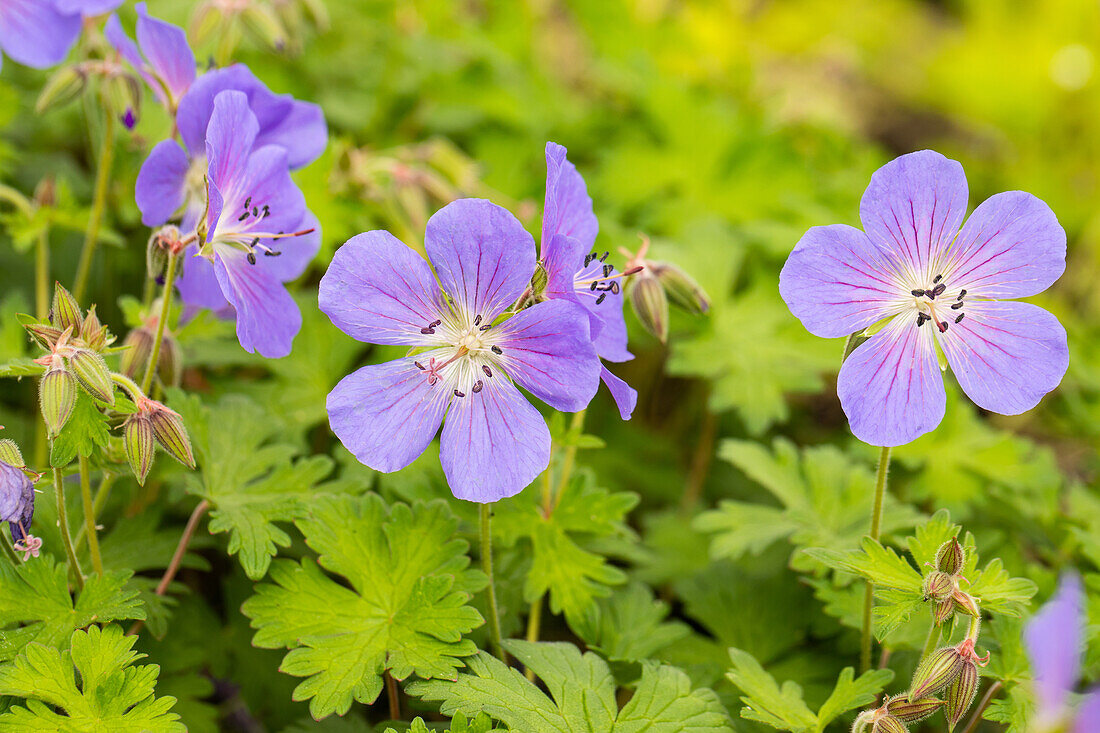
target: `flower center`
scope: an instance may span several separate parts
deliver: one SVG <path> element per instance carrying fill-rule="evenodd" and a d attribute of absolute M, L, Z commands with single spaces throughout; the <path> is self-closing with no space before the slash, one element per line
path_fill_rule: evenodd
<path fill-rule="evenodd" d="M 452 323 L 444 324 L 442 319 L 434 320 L 421 329 L 423 335 L 436 335 L 436 328 L 443 328 L 454 349 L 453 353 L 447 358 L 445 346 L 441 355 L 431 356 L 426 360 L 414 361 L 414 365 L 423 373 L 429 385 L 433 387 L 442 382 L 453 391 L 454 397 L 463 398 L 468 392 L 476 394 L 484 388 L 484 379 L 493 378 L 497 364 L 495 357 L 503 354 L 503 349 L 494 343 L 489 334 L 492 324 L 482 324 L 482 315 L 476 315 L 471 323 L 464 326 Z"/>
<path fill-rule="evenodd" d="M 916 313 L 916 324 L 918 328 L 931 321 L 935 324 L 940 333 L 946 333 L 951 323 L 959 323 L 963 321 L 965 314 L 963 310 L 965 303 L 966 289 L 949 292 L 949 287 L 941 273 L 933 278 L 929 287 L 916 287 L 911 290 L 912 300 L 912 308 Z"/>

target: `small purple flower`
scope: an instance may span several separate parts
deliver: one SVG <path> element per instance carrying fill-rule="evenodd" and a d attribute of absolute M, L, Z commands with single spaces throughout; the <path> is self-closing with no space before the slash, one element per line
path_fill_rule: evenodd
<path fill-rule="evenodd" d="M 196 62 L 183 29 L 149 15 L 143 1 L 136 4 L 138 18 L 136 27 L 137 45 L 123 30 L 117 15 L 113 15 L 108 19 L 104 31 L 106 37 L 116 50 L 144 79 L 160 103 L 173 111 L 196 78 Z"/>
<path fill-rule="evenodd" d="M 423 352 L 386 363 L 366 366 L 343 379 L 329 395 L 327 404 L 332 430 L 363 464 L 388 473 L 405 467 L 426 449 L 444 421 L 439 458 L 455 497 L 485 504 L 518 493 L 549 465 L 550 435 L 542 416 L 519 392 L 512 380 L 555 409 L 574 412 L 586 407 L 599 386 L 600 364 L 590 338 L 589 320 L 581 305 L 563 300 L 544 301 L 499 320 L 525 291 L 536 268 L 533 238 L 507 210 L 481 199 L 461 199 L 446 206 L 428 220 L 424 246 L 435 269 L 385 230 L 356 235 L 338 250 L 320 285 L 320 307 L 338 328 L 362 342 L 410 346 Z"/>
<path fill-rule="evenodd" d="M 937 353 L 941 349 L 964 392 L 981 408 L 1010 416 L 1029 410 L 1060 383 L 1069 363 L 1066 331 L 1052 314 L 1034 305 L 1000 300 L 1035 295 L 1052 285 L 1065 269 L 1066 235 L 1049 206 L 1020 190 L 997 194 L 978 206 L 964 225 L 969 190 L 960 164 L 930 150 L 905 155 L 880 168 L 873 176 L 859 207 L 864 231 L 845 225 L 813 227 L 802 237 L 781 271 L 779 289 L 791 312 L 815 335 L 829 338 L 846 336 L 882 322 L 841 366 L 837 392 L 856 438 L 880 446 L 900 446 L 937 427 L 944 415 L 946 397 Z"/>
<path fill-rule="evenodd" d="M 0 0 L 0 50 L 20 64 L 37 68 L 47 68 L 62 61 L 78 38 L 82 27 L 82 12 L 88 12 L 85 6 L 98 6 L 103 4 L 103 0 L 98 2 L 71 0 Z"/>
<path fill-rule="evenodd" d="M 8 522 L 13 541 L 17 543 L 28 538 L 34 510 L 34 491 L 32 482 L 21 468 L 0 461 L 0 521 Z"/>
<path fill-rule="evenodd" d="M 228 304 L 235 313 L 238 338 L 243 348 L 273 359 L 287 355 L 301 324 L 300 310 L 282 284 L 300 276 L 320 246 L 320 235 L 317 220 L 307 208 L 303 196 L 290 177 L 285 149 L 278 145 L 255 146 L 260 126 L 243 92 L 226 90 L 217 96 L 205 138 L 209 203 L 204 222 L 205 242 L 189 246 L 184 255 L 184 275 L 177 281 L 181 296 L 186 304 L 223 311 Z M 188 232 L 200 231 L 199 221 L 185 216 L 184 229 Z"/>
<path fill-rule="evenodd" d="M 1033 669 L 1037 707 L 1030 730 L 1065 730 L 1069 733 L 1094 733 L 1100 729 L 1100 688 L 1091 690 L 1082 702 L 1075 707 L 1070 704 L 1070 696 L 1077 684 L 1081 669 L 1085 631 L 1084 594 L 1079 576 L 1071 573 L 1063 576 L 1056 594 L 1033 617 L 1024 631 L 1024 640 Z"/>
<path fill-rule="evenodd" d="M 607 253 L 592 252 L 598 231 L 598 224 L 584 180 L 567 157 L 567 148 L 549 141 L 545 149 L 547 173 L 541 241 L 541 256 L 548 280 L 544 296 L 553 299 L 563 299 L 578 303 L 588 312 L 592 337 L 598 354 L 604 361 L 619 362 L 631 360 L 633 356 L 627 349 L 627 334 L 623 311 L 623 298 L 619 274 L 612 265 L 606 264 Z M 629 419 L 637 402 L 637 392 L 603 366 L 601 376 L 619 407 L 622 419 Z"/>

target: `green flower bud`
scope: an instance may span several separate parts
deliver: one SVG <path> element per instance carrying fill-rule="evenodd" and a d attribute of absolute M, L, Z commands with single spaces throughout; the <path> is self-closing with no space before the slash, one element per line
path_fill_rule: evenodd
<path fill-rule="evenodd" d="M 957 587 L 957 584 L 953 576 L 938 570 L 932 570 L 926 578 L 924 584 L 924 596 L 926 600 L 931 600 L 937 603 L 949 598 Z"/>
<path fill-rule="evenodd" d="M 123 442 L 126 456 L 135 477 L 142 486 L 153 463 L 155 451 L 154 432 L 151 421 L 148 415 L 139 413 L 129 417 L 123 427 Z"/>
<path fill-rule="evenodd" d="M 86 349 L 78 349 L 69 359 L 69 364 L 72 371 L 80 385 L 87 393 L 110 406 L 114 406 L 114 385 L 104 358 L 99 353 Z"/>
<path fill-rule="evenodd" d="M 874 723 L 871 729 L 872 733 L 907 733 L 908 729 L 899 719 L 891 715 L 886 715 L 877 719 Z"/>
<path fill-rule="evenodd" d="M 177 341 L 165 332 L 162 340 L 162 344 L 158 362 L 158 378 L 167 386 L 178 386 L 182 375 L 182 366 L 183 360 L 182 351 Z"/>
<path fill-rule="evenodd" d="M 134 76 L 130 74 L 113 74 L 105 80 L 102 88 L 104 98 L 109 108 L 124 121 L 131 129 L 141 109 L 144 91 L 141 82 Z"/>
<path fill-rule="evenodd" d="M 651 273 L 644 271 L 635 279 L 631 287 L 629 295 L 632 308 L 639 320 L 646 329 L 663 343 L 667 340 L 669 317 L 668 301 L 664 289 L 658 279 Z"/>
<path fill-rule="evenodd" d="M 81 336 L 80 330 L 84 319 L 81 309 L 71 294 L 59 283 L 55 283 L 55 290 L 51 313 L 51 320 L 53 325 L 62 331 L 70 327 L 73 329 L 72 334 L 73 338 Z"/>
<path fill-rule="evenodd" d="M 165 271 L 169 257 L 167 243 L 179 240 L 179 233 L 177 228 L 173 226 L 168 226 L 161 229 L 154 231 L 147 242 L 146 255 L 147 274 L 150 279 L 157 280 Z"/>
<path fill-rule="evenodd" d="M 149 412 L 149 418 L 156 442 L 167 452 L 182 464 L 191 468 L 195 468 L 195 464 L 191 444 L 184 423 L 179 414 L 158 403 L 152 403 L 156 406 Z"/>
<path fill-rule="evenodd" d="M 945 716 L 948 722 L 948 728 L 951 732 L 973 703 L 978 689 L 979 677 L 977 666 L 972 661 L 967 661 L 962 667 L 958 676 L 947 687 L 946 696 Z"/>
<path fill-rule="evenodd" d="M 322 31 L 326 30 L 329 26 L 329 17 L 327 9 L 322 0 L 301 0 L 301 4 L 309 16 L 315 28 Z"/>
<path fill-rule="evenodd" d="M 9 439 L 0 439 L 0 461 L 14 467 L 21 468 L 25 467 L 25 462 L 16 443 Z"/>
<path fill-rule="evenodd" d="M 123 343 L 125 349 L 122 353 L 120 367 L 123 374 L 133 379 L 143 375 L 151 354 L 154 340 L 154 336 L 147 327 L 142 326 L 131 331 L 126 337 Z"/>
<path fill-rule="evenodd" d="M 62 330 L 50 325 L 42 324 L 26 324 L 25 328 L 35 342 L 44 349 L 52 352 L 56 344 L 63 334 Z"/>
<path fill-rule="evenodd" d="M 646 263 L 646 267 L 657 277 L 669 298 L 675 304 L 692 314 L 699 315 L 705 314 L 709 310 L 710 302 L 705 290 L 689 275 L 677 265 L 665 262 L 655 262 L 651 261 Z"/>
<path fill-rule="evenodd" d="M 35 109 L 36 113 L 40 115 L 48 110 L 66 105 L 78 97 L 84 89 L 87 83 L 87 75 L 81 67 L 72 65 L 62 67 L 52 74 L 41 91 L 36 102 Z"/>
<path fill-rule="evenodd" d="M 957 677 L 965 663 L 965 658 L 953 647 L 944 647 L 933 652 L 921 662 L 914 674 L 907 699 L 911 702 L 925 698 L 947 686 Z"/>
<path fill-rule="evenodd" d="M 910 702 L 906 699 L 906 695 L 902 694 L 894 697 L 886 703 L 886 707 L 889 714 L 905 723 L 916 722 L 932 715 L 944 704 L 943 700 L 928 697 Z"/>
<path fill-rule="evenodd" d="M 50 368 L 40 382 L 40 407 L 46 426 L 51 437 L 57 436 L 71 415 L 77 396 L 77 383 L 73 375 L 62 367 Z"/>
<path fill-rule="evenodd" d="M 98 352 L 103 350 L 108 344 L 108 328 L 100 322 L 96 313 L 96 308 L 93 304 L 89 309 L 81 326 L 81 330 L 82 338 L 89 348 Z"/>
<path fill-rule="evenodd" d="M 955 610 L 969 615 L 975 617 L 980 617 L 980 611 L 977 604 L 977 600 L 968 593 L 961 590 L 956 589 L 951 597 Z"/>
<path fill-rule="evenodd" d="M 546 289 L 548 282 L 548 274 L 541 260 L 537 265 L 530 284 L 532 292 L 537 299 Z"/>
<path fill-rule="evenodd" d="M 953 575 L 957 574 L 962 570 L 965 560 L 964 550 L 955 537 L 953 539 L 945 543 L 938 549 L 935 560 L 936 567 L 939 571 Z"/>
<path fill-rule="evenodd" d="M 942 624 L 953 616 L 955 608 L 955 601 L 950 597 L 942 601 L 936 602 L 933 608 L 933 614 L 934 622 L 937 626 Z"/>
<path fill-rule="evenodd" d="M 284 50 L 287 44 L 287 33 L 278 16 L 270 6 L 252 3 L 241 14 L 241 18 L 246 28 L 275 50 L 280 52 Z"/>
<path fill-rule="evenodd" d="M 199 4 L 194 13 L 189 24 L 189 34 L 196 47 L 204 44 L 221 25 L 224 16 L 218 6 L 212 3 L 205 2 Z"/>

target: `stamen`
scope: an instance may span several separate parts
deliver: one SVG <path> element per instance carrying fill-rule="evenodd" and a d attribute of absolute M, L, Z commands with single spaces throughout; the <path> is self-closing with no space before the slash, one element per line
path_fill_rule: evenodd
<path fill-rule="evenodd" d="M 946 284 L 942 283 L 936 285 L 933 291 L 933 296 L 937 296 L 942 294 L 946 289 Z"/>
<path fill-rule="evenodd" d="M 599 260 L 601 263 L 605 262 L 609 255 L 609 251 L 605 251 L 599 258 Z"/>
<path fill-rule="evenodd" d="M 499 346 L 495 345 L 494 344 L 491 348 L 492 352 L 498 355 L 502 355 L 502 350 Z"/>
<path fill-rule="evenodd" d="M 465 393 L 461 392 L 456 388 L 453 392 L 454 396 L 457 397 L 461 398 L 465 396 Z"/>
<path fill-rule="evenodd" d="M 962 289 L 959 294 L 958 299 L 960 302 L 964 298 L 967 292 L 965 289 Z"/>
<path fill-rule="evenodd" d="M 262 210 L 263 214 L 261 218 L 265 218 L 269 216 L 270 212 L 269 205 L 263 205 Z"/>
<path fill-rule="evenodd" d="M 594 252 L 586 255 L 584 262 L 584 267 L 588 267 L 592 261 L 592 260 L 596 259 L 596 253 Z"/>
<path fill-rule="evenodd" d="M 435 329 L 432 327 L 425 327 L 420 330 L 421 334 L 428 335 L 435 334 Z"/>
<path fill-rule="evenodd" d="M 961 301 L 955 303 L 950 306 L 952 310 L 957 310 L 963 307 L 966 304 Z"/>
<path fill-rule="evenodd" d="M 478 380 L 473 386 L 471 391 L 476 394 L 483 390 L 484 385 L 482 380 Z"/>
<path fill-rule="evenodd" d="M 596 300 L 596 305 L 600 304 L 605 300 L 606 296 L 606 292 L 600 294 L 598 298 Z"/>
<path fill-rule="evenodd" d="M 249 217 L 249 213 L 250 212 L 246 211 L 242 214 L 241 214 L 237 221 L 239 222 L 243 222 L 245 220 Z"/>
<path fill-rule="evenodd" d="M 487 365 L 482 365 L 482 370 L 487 377 L 492 378 L 493 375 L 491 370 L 489 366 Z"/>
<path fill-rule="evenodd" d="M 478 315 L 476 315 L 473 321 L 473 325 L 477 326 L 481 323 L 482 317 L 479 313 Z"/>
<path fill-rule="evenodd" d="M 911 291 L 912 296 L 920 297 L 924 295 L 925 291 L 922 289 L 915 289 Z"/>
<path fill-rule="evenodd" d="M 269 249 L 265 249 L 264 254 L 265 256 L 274 257 L 280 256 L 283 253 L 280 251 L 274 251 Z"/>
<path fill-rule="evenodd" d="M 492 328 L 492 324 L 485 324 L 487 325 L 483 325 L 478 329 L 483 332 L 490 330 Z"/>
<path fill-rule="evenodd" d="M 429 328 L 434 328 L 440 325 L 441 325 L 442 321 L 438 319 L 429 324 Z"/>
<path fill-rule="evenodd" d="M 247 259 L 250 265 L 255 265 L 257 262 L 256 257 L 254 252 L 249 251 L 247 255 Z"/>
<path fill-rule="evenodd" d="M 414 366 L 415 366 L 420 370 L 424 370 L 425 368 L 420 362 L 416 361 L 414 361 Z"/>
<path fill-rule="evenodd" d="M 942 278 L 942 274 L 938 274 L 940 275 L 936 275 L 933 281 L 934 284 L 939 283 Z"/>
<path fill-rule="evenodd" d="M 594 292 L 597 288 L 598 284 L 598 280 L 593 280 L 590 286 L 590 291 Z"/>
<path fill-rule="evenodd" d="M 614 269 L 612 265 L 603 265 L 603 275 L 605 278 L 609 276 Z"/>
<path fill-rule="evenodd" d="M 956 324 L 960 323 L 963 319 L 965 315 L 965 313 L 960 313 L 956 319 L 955 320 Z"/>
<path fill-rule="evenodd" d="M 922 312 L 917 312 L 917 326 L 919 327 L 923 325 L 925 321 L 930 321 L 932 317 L 927 314 Z"/>
<path fill-rule="evenodd" d="M 253 217 L 258 217 L 259 215 L 259 211 L 258 207 L 252 207 L 251 211 Z"/>
<path fill-rule="evenodd" d="M 613 281 L 610 288 L 612 293 L 617 294 L 620 292 L 620 287 L 618 281 Z"/>
<path fill-rule="evenodd" d="M 937 324 L 938 328 L 941 333 L 946 333 L 950 324 L 946 321 L 942 321 Z"/>
<path fill-rule="evenodd" d="M 244 210 L 246 211 L 250 209 L 251 208 L 251 204 L 252 198 L 250 195 L 249 197 L 247 197 L 244 203 Z"/>

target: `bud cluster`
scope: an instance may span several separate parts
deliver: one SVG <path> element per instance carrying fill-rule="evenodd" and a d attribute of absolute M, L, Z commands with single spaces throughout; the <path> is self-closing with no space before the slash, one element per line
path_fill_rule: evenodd
<path fill-rule="evenodd" d="M 709 310 L 710 301 L 705 291 L 694 279 L 678 266 L 668 262 L 646 259 L 650 243 L 649 239 L 643 235 L 643 242 L 638 253 L 622 252 L 629 258 L 625 267 L 627 272 L 636 271 L 627 292 L 633 311 L 646 330 L 663 342 L 667 341 L 669 321 L 669 301 L 693 315 L 701 315 Z"/>
<path fill-rule="evenodd" d="M 104 105 L 130 129 L 136 124 L 143 100 L 144 86 L 141 79 L 130 69 L 112 58 L 102 59 L 91 59 L 62 66 L 48 79 L 36 102 L 36 112 L 40 114 L 48 110 L 62 107 L 74 101 L 91 85 L 97 82 Z"/>
<path fill-rule="evenodd" d="M 197 6 L 191 19 L 190 34 L 195 43 L 200 45 L 213 38 L 218 39 L 219 50 L 231 57 L 240 36 L 238 25 L 242 27 L 251 35 L 277 52 L 299 53 L 302 45 L 301 30 L 310 26 L 320 31 L 328 28 L 329 20 L 323 0 L 280 0 L 273 2 L 266 0 L 206 0 Z"/>
<path fill-rule="evenodd" d="M 932 604 L 933 619 L 937 626 L 952 618 L 955 613 L 961 613 L 973 618 L 979 617 L 978 599 L 962 589 L 961 583 L 970 584 L 962 573 L 965 563 L 965 551 L 956 537 L 940 546 L 935 559 L 935 568 L 929 572 L 924 581 L 924 599 Z"/>
<path fill-rule="evenodd" d="M 123 443 L 127 459 L 138 482 L 143 485 L 154 460 L 155 445 L 159 445 L 166 452 L 182 464 L 190 468 L 195 468 L 193 452 L 187 431 L 180 415 L 159 402 L 146 398 L 139 398 L 137 412 L 129 416 L 123 425 Z"/>

